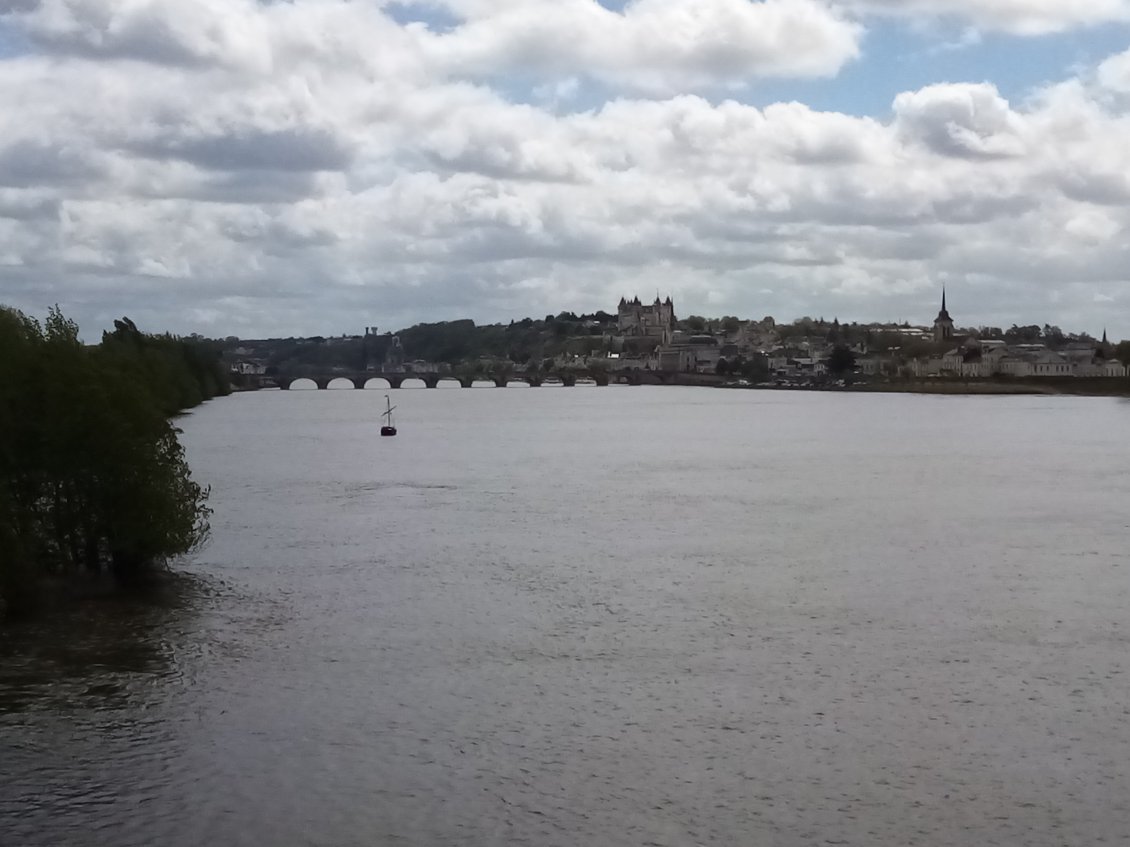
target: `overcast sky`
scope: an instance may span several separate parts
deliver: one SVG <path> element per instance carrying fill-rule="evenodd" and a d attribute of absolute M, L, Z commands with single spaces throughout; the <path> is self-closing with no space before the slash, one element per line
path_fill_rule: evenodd
<path fill-rule="evenodd" d="M 291 0 L 0 0 L 0 301 L 41 317 L 56 301 L 90 339 L 123 314 L 147 330 L 249 337 L 351 333 L 461 317 L 493 322 L 562 311 L 613 310 L 620 296 L 673 296 L 678 314 L 932 321 L 944 283 L 958 325 L 1060 324 L 1064 329 L 1130 337 L 1130 0 L 472 0 Z"/>

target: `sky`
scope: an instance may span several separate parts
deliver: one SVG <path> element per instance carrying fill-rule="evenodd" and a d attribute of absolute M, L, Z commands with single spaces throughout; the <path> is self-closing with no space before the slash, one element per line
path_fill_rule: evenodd
<path fill-rule="evenodd" d="M 932 322 L 944 285 L 958 326 L 1060 325 L 1065 330 L 1130 338 L 1130 0 L 635 0 L 599 3 L 594 0 L 0 0 L 0 302 L 40 317 L 55 303 L 92 338 L 125 314 L 145 330 L 247 337 L 351 334 L 467 317 L 486 324 L 561 312 L 613 311 L 620 297 L 672 296 L 678 315 Z"/>

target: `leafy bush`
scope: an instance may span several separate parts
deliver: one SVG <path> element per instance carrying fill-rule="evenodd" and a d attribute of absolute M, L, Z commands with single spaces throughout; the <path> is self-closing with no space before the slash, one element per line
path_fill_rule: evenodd
<path fill-rule="evenodd" d="M 205 538 L 208 528 L 207 492 L 192 480 L 176 430 L 167 416 L 227 388 L 220 369 L 192 342 L 141 335 L 127 320 L 97 348 L 82 345 L 76 325 L 54 308 L 43 325 L 19 312 L 0 307 L 0 605 L 16 611 L 29 604 L 42 577 L 110 572 L 120 580 L 133 580 L 170 557 L 189 552 Z"/>

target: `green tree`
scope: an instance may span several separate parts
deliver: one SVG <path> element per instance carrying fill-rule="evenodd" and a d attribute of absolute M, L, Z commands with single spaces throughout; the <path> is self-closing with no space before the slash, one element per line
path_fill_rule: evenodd
<path fill-rule="evenodd" d="M 854 370 L 856 363 L 856 358 L 854 353 L 851 349 L 844 345 L 837 345 L 832 349 L 827 362 L 828 371 L 835 376 L 840 376 L 850 373 Z"/>
<path fill-rule="evenodd" d="M 1123 340 L 1114 347 L 1114 357 L 1127 366 L 1130 367 L 1130 340 Z"/>
<path fill-rule="evenodd" d="M 769 374 L 769 366 L 767 357 L 763 354 L 759 353 L 754 353 L 747 359 L 741 362 L 739 368 L 739 373 L 745 378 L 751 381 L 760 382 L 768 378 Z"/>
<path fill-rule="evenodd" d="M 700 333 L 705 331 L 707 324 L 706 319 L 700 316 L 691 315 L 684 319 L 682 323 L 685 328 L 691 332 Z"/>
<path fill-rule="evenodd" d="M 165 355 L 148 359 L 144 348 L 88 348 L 79 341 L 77 326 L 54 308 L 43 325 L 15 311 L 0 308 L 0 605 L 25 605 L 42 577 L 107 571 L 122 580 L 133 579 L 172 556 L 188 552 L 206 536 L 208 524 L 207 492 L 192 480 L 176 431 L 168 419 L 163 394 L 138 376 Z M 122 323 L 126 334 L 137 330 Z M 162 342 L 165 353 L 174 348 Z"/>

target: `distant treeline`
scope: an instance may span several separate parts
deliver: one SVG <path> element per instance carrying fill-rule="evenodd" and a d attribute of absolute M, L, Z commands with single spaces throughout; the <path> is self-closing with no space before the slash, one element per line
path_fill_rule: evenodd
<path fill-rule="evenodd" d="M 125 318 L 94 347 L 81 343 L 77 326 L 54 308 L 43 324 L 17 311 L 0 306 L 0 616 L 32 607 L 46 584 L 111 573 L 119 581 L 135 580 L 170 557 L 191 551 L 208 533 L 207 492 L 192 479 L 170 415 L 231 390 L 217 350 L 207 342 L 144 334 Z"/>
<path fill-rule="evenodd" d="M 609 347 L 603 335 L 615 327 L 615 317 L 602 312 L 581 316 L 564 312 L 556 316 L 547 315 L 544 320 L 525 319 L 504 324 L 477 325 L 470 319 L 418 324 L 397 332 L 406 359 L 457 365 L 488 358 L 525 364 L 563 355 L 584 357 L 601 354 Z M 394 334 L 332 338 L 276 339 L 256 342 L 270 369 L 267 373 L 300 371 L 304 368 L 341 368 L 364 369 L 368 364 L 384 362 Z M 238 342 L 228 342 L 229 349 Z"/>

